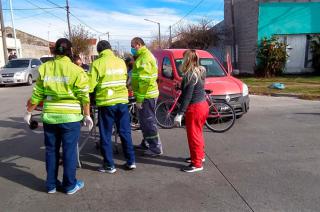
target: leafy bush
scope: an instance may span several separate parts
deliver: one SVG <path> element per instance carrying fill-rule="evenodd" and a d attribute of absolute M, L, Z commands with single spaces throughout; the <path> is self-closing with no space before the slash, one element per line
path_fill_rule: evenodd
<path fill-rule="evenodd" d="M 258 46 L 257 55 L 257 63 L 255 69 L 255 73 L 257 76 L 264 77 L 269 77 L 278 76 L 282 74 L 285 67 L 288 56 L 286 50 L 286 46 L 288 46 L 284 43 L 279 41 L 278 37 L 274 36 L 270 37 L 272 38 L 263 38 L 260 42 Z"/>
<path fill-rule="evenodd" d="M 311 41 L 312 60 L 312 65 L 315 70 L 315 73 L 320 74 L 320 35 L 314 35 L 316 36 L 312 36 Z"/>

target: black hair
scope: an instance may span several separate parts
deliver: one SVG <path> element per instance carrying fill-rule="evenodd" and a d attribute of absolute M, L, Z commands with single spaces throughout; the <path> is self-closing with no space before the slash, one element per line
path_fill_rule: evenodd
<path fill-rule="evenodd" d="M 57 40 L 55 44 L 54 54 L 57 55 L 61 55 L 68 56 L 71 60 L 72 58 L 72 45 L 71 41 L 66 38 L 61 38 Z"/>
<path fill-rule="evenodd" d="M 145 43 L 142 38 L 138 37 L 134 37 L 136 38 L 133 38 L 131 42 L 136 43 L 134 44 L 139 44 L 144 46 L 145 44 Z"/>
<path fill-rule="evenodd" d="M 75 55 L 73 58 L 73 60 L 74 62 L 78 60 L 82 60 L 80 56 L 79 55 Z"/>
<path fill-rule="evenodd" d="M 98 53 L 99 53 L 106 49 L 111 49 L 111 46 L 109 42 L 105 40 L 100 40 L 102 41 L 99 41 L 97 45 L 97 49 Z"/>

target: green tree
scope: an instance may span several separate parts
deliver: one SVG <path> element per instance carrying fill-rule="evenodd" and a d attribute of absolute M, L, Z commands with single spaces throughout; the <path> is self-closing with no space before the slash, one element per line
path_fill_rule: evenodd
<path fill-rule="evenodd" d="M 255 73 L 257 76 L 266 77 L 272 77 L 277 76 L 282 74 L 285 67 L 287 61 L 288 55 L 286 51 L 286 46 L 287 46 L 284 42 L 280 42 L 277 36 L 273 36 L 270 38 L 266 38 L 266 37 L 261 40 L 258 46 L 257 53 L 257 63 L 255 69 Z"/>

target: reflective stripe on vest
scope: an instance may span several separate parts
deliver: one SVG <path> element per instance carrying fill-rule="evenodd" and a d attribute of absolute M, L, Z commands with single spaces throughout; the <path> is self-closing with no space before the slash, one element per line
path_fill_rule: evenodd
<path fill-rule="evenodd" d="M 81 110 L 81 106 L 78 104 L 62 103 L 58 103 L 44 102 L 44 109 L 56 109 L 63 110 L 61 109 L 68 110 Z"/>
<path fill-rule="evenodd" d="M 120 86 L 126 86 L 126 80 L 118 80 L 120 81 L 105 82 L 101 84 L 101 88 L 111 87 Z"/>

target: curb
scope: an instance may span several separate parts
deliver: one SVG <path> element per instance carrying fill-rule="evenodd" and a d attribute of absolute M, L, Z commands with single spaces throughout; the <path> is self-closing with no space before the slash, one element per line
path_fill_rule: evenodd
<path fill-rule="evenodd" d="M 320 96 L 316 96 L 310 97 L 303 95 L 294 94 L 286 93 L 257 93 L 254 92 L 249 94 L 256 95 L 266 96 L 279 97 L 290 97 L 299 99 L 308 100 L 314 100 L 318 101 L 320 100 Z"/>

